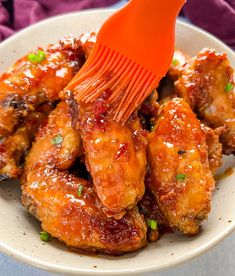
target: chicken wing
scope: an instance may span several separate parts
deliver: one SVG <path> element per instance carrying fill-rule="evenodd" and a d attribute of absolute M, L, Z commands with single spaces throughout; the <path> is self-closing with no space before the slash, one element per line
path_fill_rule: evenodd
<path fill-rule="evenodd" d="M 41 105 L 47 105 L 52 107 L 52 103 L 59 100 L 59 93 L 68 83 L 77 72 L 89 54 L 94 43 L 95 33 L 89 33 L 76 38 L 66 38 L 62 40 L 56 45 L 51 45 L 47 48 L 40 49 L 44 51 L 46 58 L 42 62 L 36 63 L 30 61 L 27 56 L 21 59 L 10 69 L 8 73 L 3 74 L 0 81 L 0 135 L 2 139 L 0 149 L 0 180 L 17 178 L 20 175 L 21 169 L 18 162 L 23 159 L 25 154 L 29 149 L 35 134 L 41 122 L 43 117 L 48 116 L 48 111 L 43 114 Z"/>
<path fill-rule="evenodd" d="M 18 60 L 9 71 L 1 76 L 0 83 L 0 137 L 5 137 L 13 133 L 19 122 L 21 117 L 26 117 L 30 111 L 34 111 L 37 107 L 44 102 L 49 101 L 53 102 L 59 99 L 58 94 L 68 83 L 77 72 L 85 60 L 84 53 L 81 48 L 81 43 L 79 38 L 68 38 L 61 40 L 58 44 L 48 46 L 48 48 L 39 48 L 43 56 L 40 62 L 34 62 L 26 56 Z M 34 51 L 34 55 L 37 56 L 38 51 Z"/>
<path fill-rule="evenodd" d="M 70 112 L 70 108 L 66 102 L 60 102 L 54 111 L 50 115 L 47 121 L 45 121 L 37 134 L 36 138 L 36 142 L 33 143 L 33 146 L 26 160 L 26 167 L 29 163 L 32 170 L 36 168 L 45 166 L 45 164 L 51 167 L 55 167 L 60 170 L 67 169 L 75 160 L 75 159 L 81 151 L 81 138 L 79 132 L 75 130 L 72 126 L 72 116 Z"/>
<path fill-rule="evenodd" d="M 223 150 L 225 154 L 235 153 L 235 94 L 233 76 L 233 72 L 226 55 L 218 53 L 214 50 L 208 49 L 204 49 L 193 59 L 185 66 L 181 75 L 175 84 L 176 90 L 180 97 L 184 98 L 206 123 L 213 128 L 224 127 L 228 130 L 226 133 L 222 135 L 221 139 L 223 146 Z"/>
<path fill-rule="evenodd" d="M 30 111 L 34 109 L 43 102 L 48 101 L 54 101 L 59 100 L 59 93 L 68 83 L 78 71 L 91 51 L 94 45 L 96 34 L 94 33 L 88 33 L 77 37 L 70 37 L 62 39 L 58 44 L 49 45 L 47 48 L 43 47 L 39 48 L 38 50 L 43 52 L 44 56 L 40 62 L 30 60 L 29 56 L 26 56 L 20 59 L 10 68 L 8 72 L 3 74 L 0 78 L 0 106 L 1 110 L 0 115 L 0 137 L 4 137 L 12 133 L 17 125 L 19 118 L 27 116 Z M 34 55 L 38 55 L 38 51 L 34 51 Z"/>
<path fill-rule="evenodd" d="M 114 121 L 106 114 L 105 105 L 105 101 L 99 99 L 93 104 L 80 104 L 78 116 L 79 123 L 78 124 L 81 135 L 86 156 L 86 162 L 88 170 L 92 177 L 98 196 L 105 208 L 104 209 L 107 215 L 117 218 L 121 218 L 125 213 L 127 209 L 131 209 L 142 198 L 145 189 L 144 180 L 146 169 L 146 133 L 142 128 L 137 116 L 133 115 L 125 126 L 119 124 Z"/>
<path fill-rule="evenodd" d="M 171 227 L 178 229 L 186 234 L 194 234 L 198 233 L 200 224 L 207 216 L 210 210 L 210 206 L 212 193 L 215 184 L 209 166 L 205 134 L 201 131 L 200 123 L 188 105 L 181 99 L 176 98 L 163 105 L 156 125 L 153 131 L 148 138 L 148 159 L 151 172 L 151 180 L 149 186 L 155 196 L 161 211 L 169 221 Z"/>
<path fill-rule="evenodd" d="M 53 236 L 66 243 L 68 246 L 88 252 L 101 252 L 113 254 L 118 254 L 136 250 L 146 245 L 146 226 L 136 207 L 128 212 L 122 219 L 118 220 L 107 217 L 102 210 L 100 202 L 91 183 L 68 173 L 68 169 L 79 155 L 81 151 L 81 141 L 79 133 L 74 129 L 72 117 L 70 113 L 70 106 L 62 101 L 49 117 L 48 121 L 40 130 L 29 154 L 26 160 L 25 172 L 22 177 L 22 201 L 26 208 L 42 222 L 42 228 Z"/>
<path fill-rule="evenodd" d="M 32 140 L 34 140 L 35 134 L 41 124 L 47 117 L 50 112 L 54 107 L 50 104 L 46 103 L 37 110 L 39 111 L 32 112 L 24 119 L 20 126 L 13 135 L 2 139 L 0 146 L 0 181 L 5 180 L 10 178 L 12 179 L 17 178 L 21 174 L 22 170 L 23 159 L 31 145 Z"/>

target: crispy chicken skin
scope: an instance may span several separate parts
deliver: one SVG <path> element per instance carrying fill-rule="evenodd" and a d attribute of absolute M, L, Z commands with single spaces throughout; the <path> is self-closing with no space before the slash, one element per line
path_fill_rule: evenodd
<path fill-rule="evenodd" d="M 53 236 L 66 243 L 67 246 L 82 250 L 88 252 L 100 252 L 112 254 L 119 254 L 130 251 L 134 251 L 146 245 L 146 226 L 139 213 L 137 207 L 130 211 L 120 220 L 116 220 L 113 218 L 108 218 L 103 212 L 95 192 L 91 185 L 86 181 L 69 175 L 65 172 L 39 167 L 39 169 L 31 171 L 27 176 L 27 183 L 24 184 L 22 202 L 29 210 L 34 215 L 42 222 L 42 228 Z M 83 185 L 83 192 L 80 198 L 77 193 L 79 185 Z"/>
<path fill-rule="evenodd" d="M 137 116 L 133 115 L 129 120 L 125 126 L 117 123 L 111 119 L 105 113 L 104 108 L 105 102 L 99 100 L 94 103 L 86 105 L 80 104 L 79 108 L 78 123 L 86 156 L 86 162 L 87 168 L 91 175 L 99 198 L 105 208 L 106 215 L 113 216 L 118 219 L 124 215 L 127 209 L 131 209 L 143 196 L 145 188 L 144 181 L 146 170 L 146 133 L 142 128 Z"/>
<path fill-rule="evenodd" d="M 233 87 L 234 83 L 233 78 L 233 72 L 226 55 L 218 53 L 214 50 L 208 49 L 203 49 L 200 53 L 185 66 L 181 75 L 175 85 L 178 95 L 186 100 L 190 105 L 211 128 L 223 127 L 227 128 L 227 132 L 222 135 L 221 139 L 223 146 L 223 150 L 225 154 L 235 153 L 235 92 Z"/>
<path fill-rule="evenodd" d="M 177 97 L 174 87 L 174 82 L 166 76 L 161 82 L 158 89 L 159 95 L 159 105 L 156 101 L 155 104 L 151 102 L 147 99 L 141 107 L 140 111 L 144 116 L 144 124 L 143 122 L 144 127 L 153 128 L 156 123 L 157 123 L 155 118 L 160 106 Z M 214 174 L 217 170 L 217 169 L 221 167 L 222 163 L 222 145 L 219 139 L 221 135 L 227 132 L 227 129 L 224 127 L 214 130 L 201 122 L 201 130 L 205 133 L 206 137 L 206 143 L 208 147 L 208 156 L 210 167 Z M 157 96 L 152 100 L 157 101 Z M 158 107 L 158 108 L 152 108 L 156 106 Z"/>
<path fill-rule="evenodd" d="M 102 210 L 100 202 L 91 183 L 68 173 L 68 169 L 79 155 L 81 150 L 81 142 L 79 133 L 73 127 L 72 118 L 68 104 L 61 102 L 49 117 L 47 123 L 42 126 L 38 134 L 31 150 L 26 160 L 25 171 L 21 179 L 22 185 L 22 201 L 24 206 L 42 222 L 42 228 L 53 236 L 64 242 L 69 246 L 87 252 L 102 252 L 112 254 L 119 254 L 130 251 L 136 250 L 146 245 L 146 226 L 137 208 L 129 211 L 122 219 L 118 220 L 107 217 Z M 78 190 L 82 184 L 82 190 L 79 195 Z"/>
<path fill-rule="evenodd" d="M 79 132 L 75 130 L 72 126 L 72 116 L 70 112 L 70 108 L 66 102 L 60 102 L 54 111 L 50 115 L 48 119 L 40 128 L 38 134 L 37 132 L 36 140 L 33 144 L 32 150 L 30 151 L 28 156 L 26 160 L 26 171 L 29 163 L 30 165 L 30 169 L 34 170 L 33 169 L 44 166 L 46 164 L 51 167 L 55 167 L 60 170 L 67 169 L 75 160 L 81 151 L 81 138 Z"/>
<path fill-rule="evenodd" d="M 38 63 L 31 62 L 26 56 L 18 60 L 7 73 L 4 73 L 0 78 L 0 138 L 5 137 L 13 133 L 18 125 L 20 118 L 26 117 L 30 111 L 34 111 L 39 105 L 47 101 L 53 102 L 59 99 L 58 94 L 68 83 L 78 71 L 85 60 L 84 45 L 79 38 L 63 38 L 58 44 L 48 46 L 47 48 L 38 48 L 45 53 L 45 59 Z"/>
<path fill-rule="evenodd" d="M 20 175 L 22 171 L 22 167 L 23 159 L 31 145 L 31 141 L 33 140 L 38 129 L 41 124 L 47 117 L 53 107 L 52 105 L 45 103 L 38 111 L 32 112 L 24 119 L 20 126 L 14 134 L 2 140 L 0 146 L 0 181 L 5 180 L 10 178 L 12 179 L 16 178 Z"/>
<path fill-rule="evenodd" d="M 188 105 L 184 100 L 175 98 L 163 105 L 155 128 L 148 138 L 148 159 L 151 172 L 151 180 L 149 186 L 155 196 L 161 211 L 169 221 L 171 227 L 178 229 L 186 234 L 197 234 L 201 223 L 207 216 L 210 210 L 210 206 L 212 193 L 215 184 L 209 166 L 206 142 L 206 138 L 200 127 L 200 122 L 198 121 Z"/>
<path fill-rule="evenodd" d="M 0 181 L 6 179 L 14 179 L 18 177 L 22 171 L 20 164 L 30 147 L 36 132 L 43 118 L 49 114 L 48 110 L 41 110 L 45 105 L 50 106 L 51 111 L 55 101 L 59 100 L 59 93 L 68 83 L 77 72 L 89 54 L 94 44 L 95 33 L 89 33 L 76 38 L 68 38 L 62 39 L 57 45 L 51 45 L 47 48 L 42 48 L 46 55 L 46 59 L 40 63 L 33 64 L 25 56 L 21 59 L 10 69 L 8 73 L 3 74 L 0 80 L 0 135 L 2 139 L 0 147 Z"/>
<path fill-rule="evenodd" d="M 208 156 L 210 168 L 213 173 L 215 173 L 222 165 L 222 145 L 219 140 L 219 134 L 214 130 L 203 124 L 201 124 L 201 128 L 204 133 L 206 136 L 206 142 L 208 149 Z"/>

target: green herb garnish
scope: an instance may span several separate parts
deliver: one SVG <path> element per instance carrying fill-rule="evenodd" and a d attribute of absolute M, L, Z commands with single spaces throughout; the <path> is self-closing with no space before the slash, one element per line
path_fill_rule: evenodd
<path fill-rule="evenodd" d="M 151 230 L 157 230 L 157 221 L 155 220 L 149 219 L 148 221 L 147 219 L 147 224 Z"/>
<path fill-rule="evenodd" d="M 51 142 L 53 145 L 57 145 L 62 143 L 63 142 L 63 138 L 59 133 L 55 138 L 51 139 Z"/>
<path fill-rule="evenodd" d="M 226 93 L 227 92 L 230 92 L 234 87 L 235 86 L 231 83 L 228 83 L 225 88 Z"/>
<path fill-rule="evenodd" d="M 78 189 L 77 193 L 79 197 L 81 197 L 84 187 L 83 185 L 79 185 L 78 188 Z"/>
<path fill-rule="evenodd" d="M 176 180 L 182 181 L 186 179 L 186 175 L 184 174 L 177 174 L 176 176 Z"/>
<path fill-rule="evenodd" d="M 28 56 L 27 56 L 29 61 L 31 61 L 33 63 L 39 63 L 46 59 L 46 56 L 44 51 L 40 50 L 36 51 L 38 52 L 28 54 Z"/>
<path fill-rule="evenodd" d="M 173 59 L 172 64 L 173 66 L 177 66 L 179 64 L 179 60 L 175 59 Z"/>
<path fill-rule="evenodd" d="M 40 234 L 40 239 L 45 242 L 49 241 L 50 237 L 50 234 L 45 231 L 41 231 Z"/>

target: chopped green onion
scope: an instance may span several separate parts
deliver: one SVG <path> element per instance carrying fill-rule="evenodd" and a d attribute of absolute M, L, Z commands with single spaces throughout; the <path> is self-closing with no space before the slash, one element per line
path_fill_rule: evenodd
<path fill-rule="evenodd" d="M 62 143 L 63 141 L 63 137 L 62 136 L 58 134 L 55 138 L 51 139 L 51 142 L 53 145 L 57 145 Z"/>
<path fill-rule="evenodd" d="M 157 221 L 155 220 L 149 219 L 151 220 L 147 220 L 147 224 L 151 230 L 157 230 Z"/>
<path fill-rule="evenodd" d="M 33 63 L 39 63 L 46 59 L 46 56 L 44 52 L 40 50 L 39 50 L 35 53 L 31 53 L 27 55 L 29 56 L 27 56 L 29 61 L 31 61 Z"/>
<path fill-rule="evenodd" d="M 183 180 L 182 181 L 186 179 L 186 175 L 184 174 L 177 174 L 176 176 L 176 180 L 181 180 L 179 181 Z"/>
<path fill-rule="evenodd" d="M 231 83 L 228 83 L 225 88 L 226 93 L 227 92 L 230 92 L 234 87 L 235 86 Z"/>
<path fill-rule="evenodd" d="M 179 60 L 175 59 L 173 59 L 172 64 L 173 66 L 177 66 L 179 64 Z"/>
<path fill-rule="evenodd" d="M 77 192 L 79 197 L 81 197 L 84 187 L 83 185 L 79 185 L 78 188 L 78 192 Z"/>
<path fill-rule="evenodd" d="M 41 231 L 40 234 L 40 239 L 45 242 L 49 241 L 50 237 L 50 234 L 45 231 Z"/>
<path fill-rule="evenodd" d="M 182 155 L 186 153 L 186 151 L 184 150 L 179 150 L 178 153 L 180 155 Z"/>

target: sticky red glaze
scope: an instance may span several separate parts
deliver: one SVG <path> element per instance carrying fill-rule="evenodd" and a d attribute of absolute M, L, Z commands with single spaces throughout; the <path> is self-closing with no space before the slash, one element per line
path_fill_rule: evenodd
<path fill-rule="evenodd" d="M 82 42 L 80 38 L 71 38 L 62 39 L 58 44 L 50 45 L 46 48 L 38 48 L 45 53 L 46 59 L 39 63 L 32 63 L 26 56 L 18 60 L 9 71 L 8 73 L 1 77 L 0 86 L 0 137 L 4 137 L 13 133 L 15 129 L 19 124 L 20 118 L 25 117 L 32 111 L 33 111 L 41 104 L 47 101 L 53 102 L 59 99 L 59 93 L 69 82 L 78 71 L 85 61 L 85 53 L 86 41 Z"/>
<path fill-rule="evenodd" d="M 122 143 L 121 145 L 120 143 L 119 149 L 116 155 L 116 159 L 121 158 L 119 157 L 123 157 L 121 156 L 128 152 L 128 144 L 124 143 Z"/>
<path fill-rule="evenodd" d="M 177 93 L 189 103 L 190 105 L 210 127 L 216 128 L 221 127 L 225 127 L 229 130 L 220 137 L 223 145 L 223 150 L 225 154 L 230 154 L 235 152 L 235 91 L 234 87 L 230 91 L 226 91 L 226 87 L 229 83 L 235 85 L 233 78 L 233 70 L 230 65 L 226 54 L 222 53 L 219 53 L 212 49 L 203 49 L 196 57 L 189 61 L 187 65 L 184 67 L 178 80 L 175 84 Z"/>
<path fill-rule="evenodd" d="M 125 216 L 119 220 L 107 217 L 91 183 L 74 176 L 67 171 L 71 166 L 80 153 L 81 142 L 79 132 L 74 129 L 72 125 L 72 117 L 70 113 L 70 109 L 67 103 L 61 102 L 57 107 L 50 115 L 45 125 L 40 130 L 26 161 L 25 172 L 21 179 L 23 192 L 22 201 L 32 214 L 36 216 L 42 223 L 42 228 L 71 247 L 83 250 L 87 252 L 102 252 L 115 254 L 136 250 L 146 245 L 146 226 L 137 208 L 127 212 Z M 51 141 L 59 132 L 63 141 L 58 145 L 54 145 Z M 78 187 L 83 184 L 83 190 L 81 194 L 78 194 Z"/>
<path fill-rule="evenodd" d="M 42 223 L 43 229 L 55 237 L 66 243 L 68 246 L 84 250 L 89 252 L 94 251 L 116 254 L 136 250 L 142 247 L 146 244 L 146 230 L 145 225 L 137 209 L 133 209 L 120 220 L 109 218 L 104 214 L 94 190 L 89 183 L 66 173 L 40 167 L 36 170 L 27 173 L 23 188 L 23 203 Z M 77 192 L 79 184 L 84 186 L 81 196 L 78 196 Z"/>
<path fill-rule="evenodd" d="M 122 217 L 125 213 L 126 209 L 131 209 L 144 194 L 144 179 L 146 167 L 146 138 L 140 124 L 139 119 L 135 116 L 130 118 L 126 126 L 123 126 L 111 120 L 108 113 L 102 114 L 101 118 L 103 126 L 98 125 L 96 116 L 93 112 L 96 103 L 87 105 L 85 104 L 80 104 L 79 111 L 79 121 L 78 125 L 81 134 L 86 155 L 86 162 L 88 170 L 92 177 L 98 196 L 106 209 L 109 216 Z"/>
<path fill-rule="evenodd" d="M 188 234 L 196 234 L 203 219 L 205 219 L 210 211 L 210 207 L 212 192 L 214 188 L 214 181 L 209 166 L 205 134 L 201 131 L 200 123 L 188 105 L 181 99 L 175 99 L 166 103 L 162 108 L 155 128 L 149 136 L 148 151 L 148 156 L 151 174 L 151 179 L 149 186 L 155 196 L 161 210 L 164 215 L 169 221 L 171 227 L 177 228 Z M 177 180 L 178 174 L 184 174 L 185 180 Z M 187 152 L 183 155 L 178 153 L 181 149 Z"/>
<path fill-rule="evenodd" d="M 1 164 L 0 175 L 4 175 L 4 178 L 17 178 L 22 170 L 22 161 L 30 147 L 36 131 L 43 120 L 53 108 L 53 104 L 59 99 L 59 91 L 64 88 L 79 69 L 84 62 L 91 49 L 94 44 L 93 40 L 94 34 L 83 36 L 75 38 L 66 38 L 61 40 L 58 44 L 50 45 L 46 48 L 38 48 L 46 54 L 46 59 L 39 63 L 35 64 L 30 61 L 26 56 L 18 60 L 12 68 L 0 78 L 0 139 L 4 137 L 4 150 L 0 155 Z"/>

